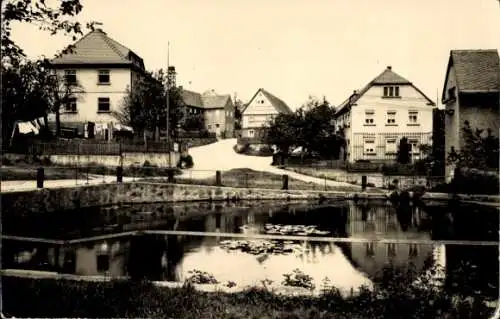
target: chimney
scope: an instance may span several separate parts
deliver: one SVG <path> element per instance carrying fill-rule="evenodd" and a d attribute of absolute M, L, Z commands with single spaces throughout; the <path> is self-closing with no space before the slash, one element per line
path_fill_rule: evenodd
<path fill-rule="evenodd" d="M 392 70 L 392 66 L 387 66 L 387 70 Z"/>

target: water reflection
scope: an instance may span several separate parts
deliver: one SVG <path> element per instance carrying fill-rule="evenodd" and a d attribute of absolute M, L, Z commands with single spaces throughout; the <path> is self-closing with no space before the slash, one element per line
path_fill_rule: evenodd
<path fill-rule="evenodd" d="M 132 236 L 88 242 L 84 244 L 62 245 L 39 244 L 15 241 L 3 241 L 2 258 L 4 268 L 24 268 L 56 271 L 84 275 L 128 276 L 153 280 L 183 281 L 190 270 L 199 269 L 213 274 L 220 282 L 235 281 L 239 286 L 260 284 L 265 278 L 280 284 L 284 273 L 291 273 L 296 267 L 312 277 L 318 289 L 326 276 L 334 286 L 347 290 L 365 284 L 370 285 L 388 264 L 403 268 L 411 264 L 418 272 L 422 272 L 427 261 L 440 259 L 446 269 L 446 284 L 457 290 L 471 289 L 494 295 L 498 292 L 498 247 L 454 246 L 441 247 L 430 244 L 387 244 L 369 240 L 386 239 L 461 240 L 499 240 L 492 235 L 498 233 L 498 210 L 471 205 L 451 206 L 396 204 L 363 201 L 314 204 L 302 202 L 294 203 L 205 203 L 169 205 L 157 204 L 103 207 L 62 213 L 47 214 L 45 220 L 39 216 L 10 215 L 4 216 L 4 233 L 34 237 L 73 238 L 140 229 L 154 229 L 196 231 L 216 233 L 212 236 Z M 273 225 L 274 229 L 302 229 L 313 226 L 329 236 L 368 240 L 367 242 L 344 242 L 340 243 L 316 242 L 307 239 L 290 241 L 288 253 L 268 247 L 278 247 L 281 242 L 251 240 L 254 250 L 226 249 L 220 243 L 229 240 L 223 233 L 263 234 L 270 229 L 268 225 Z M 462 272 L 465 264 L 468 273 Z"/>

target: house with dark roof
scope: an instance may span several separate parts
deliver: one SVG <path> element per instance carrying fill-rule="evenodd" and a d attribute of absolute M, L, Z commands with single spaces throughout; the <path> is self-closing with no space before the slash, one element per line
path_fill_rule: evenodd
<path fill-rule="evenodd" d="M 260 87 L 241 112 L 241 129 L 238 137 L 241 138 L 258 139 L 263 136 L 266 128 L 270 122 L 277 115 L 281 113 L 288 114 L 292 113 L 292 111 L 284 101 L 262 88 Z"/>
<path fill-rule="evenodd" d="M 112 39 L 101 29 L 95 29 L 70 46 L 71 48 L 50 61 L 52 68 L 69 83 L 78 83 L 80 90 L 63 109 L 61 113 L 61 128 L 69 128 L 77 131 L 78 135 L 91 136 L 96 134 L 110 139 L 114 126 L 117 122 L 112 111 L 117 111 L 121 106 L 129 88 L 133 90 L 134 84 L 145 71 L 144 60 L 130 49 Z"/>
<path fill-rule="evenodd" d="M 485 135 L 489 129 L 493 135 L 498 136 L 500 128 L 500 118 L 499 114 L 500 102 L 500 71 L 499 54 L 497 50 L 451 50 L 448 62 L 442 95 L 442 103 L 445 107 L 444 123 L 445 127 L 445 154 L 449 154 L 452 148 L 459 152 L 464 142 L 462 129 L 467 120 L 472 128 L 483 129 Z M 451 166 L 447 165 L 446 174 L 449 179 L 453 170 Z"/>
<path fill-rule="evenodd" d="M 341 158 L 351 163 L 362 160 L 376 163 L 392 161 L 396 159 L 399 142 L 405 136 L 411 146 L 411 156 L 414 161 L 422 156 L 419 145 L 432 143 L 432 122 L 435 103 L 410 81 L 393 71 L 392 67 L 388 66 L 385 70 L 361 89 L 355 91 L 342 103 L 338 106 L 335 117 L 335 126 L 344 133 L 346 143 L 342 150 Z"/>
<path fill-rule="evenodd" d="M 185 112 L 193 114 L 203 114 L 205 128 L 210 132 L 214 133 L 219 137 L 234 137 L 235 111 L 234 104 L 229 94 L 217 94 L 213 89 L 202 94 L 188 90 L 184 90 L 181 86 L 182 92 L 182 96 L 185 107 Z"/>

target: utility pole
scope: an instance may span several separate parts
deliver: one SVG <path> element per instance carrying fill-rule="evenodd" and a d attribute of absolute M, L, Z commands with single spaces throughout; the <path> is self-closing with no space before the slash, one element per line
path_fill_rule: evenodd
<path fill-rule="evenodd" d="M 171 151 L 172 151 L 170 147 L 170 122 L 169 124 L 170 116 L 170 100 L 169 95 L 170 87 L 170 83 L 169 66 L 170 68 L 169 59 L 169 48 L 170 44 L 168 40 L 167 49 L 167 81 L 166 102 L 166 138 L 167 148 L 169 156 L 168 155 L 169 161 L 169 168 L 171 168 Z"/>

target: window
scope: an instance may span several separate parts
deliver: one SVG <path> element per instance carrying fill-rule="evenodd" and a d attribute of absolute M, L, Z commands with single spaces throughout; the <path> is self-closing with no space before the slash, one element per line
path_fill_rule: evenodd
<path fill-rule="evenodd" d="M 375 256 L 374 244 L 373 242 L 369 242 L 365 244 L 366 250 L 366 257 L 371 257 Z"/>
<path fill-rule="evenodd" d="M 108 70 L 99 70 L 98 73 L 98 83 L 101 84 L 109 84 L 110 82 L 110 71 Z"/>
<path fill-rule="evenodd" d="M 207 126 L 208 130 L 211 130 L 212 129 L 212 125 L 210 124 L 208 125 Z"/>
<path fill-rule="evenodd" d="M 396 112 L 394 111 L 388 111 L 387 114 L 387 124 L 390 125 L 395 125 L 396 123 Z"/>
<path fill-rule="evenodd" d="M 409 139 L 408 142 L 410 150 L 410 154 L 418 154 L 419 152 L 418 143 L 419 145 L 418 140 L 414 139 Z"/>
<path fill-rule="evenodd" d="M 396 140 L 395 138 L 391 138 L 386 140 L 386 154 L 396 154 L 397 152 L 397 145 Z"/>
<path fill-rule="evenodd" d="M 375 147 L 375 140 L 373 139 L 366 139 L 364 142 L 364 146 L 365 154 L 368 155 L 374 155 L 376 154 Z"/>
<path fill-rule="evenodd" d="M 383 89 L 383 97 L 399 97 L 400 95 L 400 91 L 398 86 L 385 86 Z"/>
<path fill-rule="evenodd" d="M 390 257 L 395 257 L 396 255 L 396 244 L 392 243 L 388 243 L 390 244 L 387 244 L 387 256 Z"/>
<path fill-rule="evenodd" d="M 77 113 L 77 98 L 73 97 L 70 97 L 67 102 L 64 106 L 64 112 L 69 113 Z"/>
<path fill-rule="evenodd" d="M 105 272 L 109 270 L 109 267 L 110 259 L 108 254 L 100 254 L 98 255 L 97 256 L 97 271 L 100 272 Z"/>
<path fill-rule="evenodd" d="M 77 83 L 77 79 L 76 70 L 65 70 L 65 80 L 67 84 L 75 84 Z"/>
<path fill-rule="evenodd" d="M 409 247 L 409 256 L 410 258 L 414 258 L 418 256 L 418 248 L 417 244 L 410 244 Z"/>
<path fill-rule="evenodd" d="M 106 97 L 101 97 L 99 98 L 98 99 L 98 113 L 105 113 L 110 112 L 110 99 Z"/>
<path fill-rule="evenodd" d="M 365 114 L 365 125 L 374 125 L 374 111 L 366 111 Z"/>
<path fill-rule="evenodd" d="M 409 116 L 408 121 L 409 119 L 409 124 L 412 125 L 418 124 L 418 112 L 416 111 L 409 111 Z"/>
<path fill-rule="evenodd" d="M 254 137 L 255 133 L 255 131 L 253 130 L 249 130 L 248 133 L 249 138 L 250 137 Z"/>
<path fill-rule="evenodd" d="M 219 128 L 221 126 L 219 124 L 215 124 L 216 128 Z"/>

